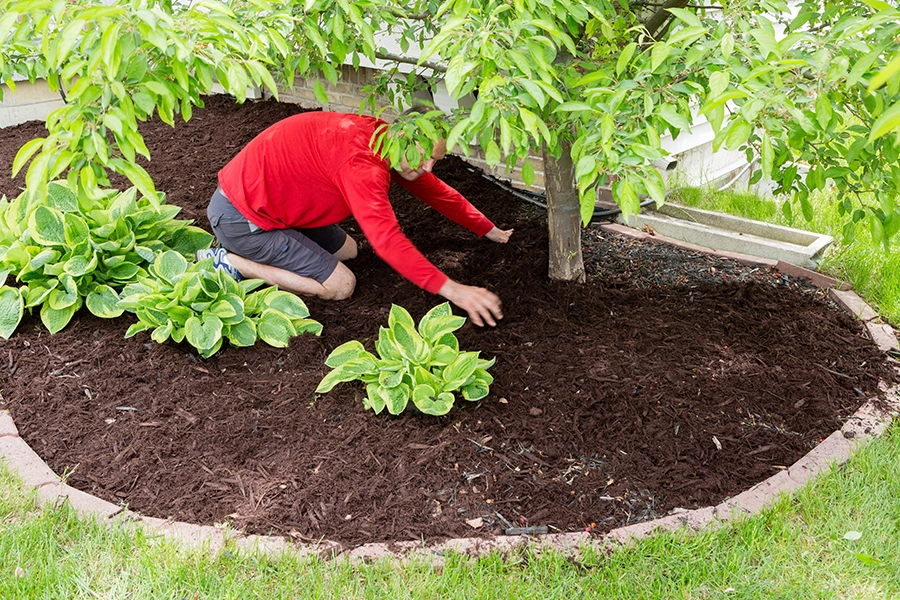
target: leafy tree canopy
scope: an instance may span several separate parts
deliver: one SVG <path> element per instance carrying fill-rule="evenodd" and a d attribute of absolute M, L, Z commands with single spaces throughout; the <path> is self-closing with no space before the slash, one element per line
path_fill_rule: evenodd
<path fill-rule="evenodd" d="M 146 196 L 154 193 L 153 182 L 135 158 L 149 155 L 135 124 L 155 114 L 172 125 L 177 115 L 186 120 L 216 80 L 241 101 L 249 84 L 275 92 L 298 76 L 337 81 L 339 64 L 382 61 L 413 64 L 407 75 L 371 86 L 370 109 L 379 95 L 402 108 L 424 75 L 442 76 L 453 97 L 475 94 L 474 104 L 438 119 L 436 113 L 400 118 L 391 128 L 398 133 L 418 121 L 414 134 L 387 137 L 378 149 L 396 163 L 415 141 L 427 148 L 440 135 L 467 151 L 470 140 L 479 143 L 491 164 L 521 165 L 526 181 L 534 175 L 524 157 L 542 147 L 548 161 L 571 161 L 579 214 L 587 221 L 599 185 L 609 185 L 624 212 L 635 212 L 643 195 L 664 201 L 664 182 L 650 162 L 665 155 L 660 138 L 682 134 L 703 117 L 715 128 L 715 148 L 742 149 L 783 192 L 792 195 L 785 207 L 813 218 L 809 195 L 832 184 L 848 217 L 847 236 L 865 218 L 874 228 L 876 241 L 885 243 L 900 230 L 900 51 L 900 15 L 896 0 L 803 1 L 790 5 L 780 0 L 740 0 L 695 6 L 687 0 L 456 0 L 405 3 L 394 0 L 246 0 L 175 3 L 168 1 L 0 0 L 0 79 L 13 87 L 14 77 L 45 78 L 65 95 L 67 103 L 48 118 L 48 136 L 26 144 L 15 158 L 16 171 L 28 165 L 27 184 L 32 192 L 45 193 L 47 181 L 65 175 L 84 198 L 99 195 L 109 169 L 126 175 Z M 395 36 L 404 55 L 395 55 L 380 47 L 379 34 Z"/>

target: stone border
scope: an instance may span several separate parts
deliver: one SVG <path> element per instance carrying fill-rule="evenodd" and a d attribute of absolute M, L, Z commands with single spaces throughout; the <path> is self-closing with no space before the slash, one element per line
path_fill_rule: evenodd
<path fill-rule="evenodd" d="M 534 536 L 497 536 L 493 538 L 460 538 L 430 545 L 417 542 L 371 543 L 350 549 L 326 539 L 314 544 L 297 543 L 283 536 L 245 535 L 226 526 L 204 526 L 144 516 L 69 486 L 21 439 L 9 412 L 0 409 L 0 456 L 36 494 L 39 504 L 56 506 L 66 502 L 82 517 L 104 522 L 118 522 L 134 529 L 140 528 L 149 536 L 159 536 L 191 548 L 217 552 L 232 545 L 242 550 L 275 556 L 288 550 L 300 556 L 315 556 L 328 559 L 340 558 L 356 562 L 383 559 L 426 558 L 439 565 L 448 551 L 476 557 L 493 551 L 509 552 L 520 548 L 553 549 L 571 557 L 579 556 L 588 546 L 600 551 L 646 537 L 657 531 L 672 531 L 687 528 L 690 532 L 715 523 L 724 523 L 741 516 L 756 514 L 784 493 L 796 491 L 836 464 L 844 464 L 859 446 L 883 433 L 900 411 L 900 385 L 883 389 L 887 399 L 888 409 L 880 409 L 873 398 L 852 415 L 840 430 L 834 432 L 793 465 L 718 505 L 675 513 L 655 520 L 617 528 L 598 538 L 585 531 Z M 809 278 L 815 286 L 828 289 L 830 297 L 845 310 L 863 322 L 872 340 L 886 353 L 900 355 L 900 344 L 892 327 L 881 322 L 876 312 L 843 282 L 788 263 L 730 252 L 717 251 L 616 224 L 600 226 L 605 230 L 637 239 L 663 243 L 752 264 L 767 265 L 792 276 Z"/>

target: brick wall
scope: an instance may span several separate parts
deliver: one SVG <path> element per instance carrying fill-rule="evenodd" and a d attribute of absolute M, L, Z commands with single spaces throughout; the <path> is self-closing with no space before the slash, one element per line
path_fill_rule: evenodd
<path fill-rule="evenodd" d="M 365 97 L 361 90 L 366 86 L 373 83 L 376 71 L 370 68 L 362 67 L 357 71 L 348 65 L 342 65 L 337 84 L 332 84 L 325 80 L 321 80 L 327 93 L 329 104 L 323 105 L 319 102 L 314 93 L 315 79 L 296 78 L 291 89 L 279 88 L 279 101 L 296 103 L 307 108 L 316 108 L 321 107 L 327 111 L 346 113 L 358 113 L 361 103 Z M 377 107 L 384 107 L 384 102 Z"/>

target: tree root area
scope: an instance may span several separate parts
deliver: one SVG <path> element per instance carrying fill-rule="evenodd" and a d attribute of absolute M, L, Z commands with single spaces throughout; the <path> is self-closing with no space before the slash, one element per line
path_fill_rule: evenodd
<path fill-rule="evenodd" d="M 24 439 L 71 485 L 149 516 L 206 524 L 228 523 L 249 533 L 277 533 L 307 542 L 327 538 L 350 546 L 367 542 L 494 535 L 512 527 L 547 526 L 550 532 L 605 530 L 719 502 L 790 466 L 833 431 L 891 376 L 885 360 L 855 320 L 837 309 L 821 290 L 767 268 L 619 237 L 593 226 L 584 230 L 583 242 L 588 281 L 582 285 L 553 282 L 547 278 L 548 244 L 545 213 L 493 185 L 459 159 L 449 156 L 435 170 L 502 228 L 516 228 L 508 245 L 478 239 L 397 188 L 390 195 L 402 228 L 420 250 L 452 279 L 493 289 L 503 299 L 504 317 L 496 329 L 467 325 L 457 333 L 462 348 L 496 360 L 490 396 L 474 404 L 460 400 L 447 416 L 373 414 L 362 407 L 365 391 L 359 383 L 343 383 L 323 397 L 313 391 L 328 370 L 323 360 L 335 346 L 355 338 L 370 348 L 393 303 L 407 308 L 416 320 L 442 300 L 403 280 L 362 243 L 358 258 L 348 263 L 359 279 L 355 295 L 344 302 L 307 301 L 313 317 L 324 325 L 323 335 L 294 337 L 288 348 L 229 348 L 204 361 L 187 345 L 153 343 L 146 332 L 125 340 L 132 315 L 103 321 L 82 310 L 63 332 L 50 336 L 36 315 L 27 316 L 9 342 L 0 342 L 0 408 L 10 409 Z M 208 229 L 205 207 L 216 186 L 216 172 L 260 130 L 302 108 L 270 101 L 235 105 L 225 97 L 210 97 L 189 122 L 172 128 L 154 119 L 141 127 L 153 159 L 145 165 L 170 203 L 183 207 L 181 215 Z M 40 123 L 0 130 L 0 172 L 7 174 L 20 144 L 44 132 Z M 14 197 L 25 182 L 3 177 L 1 192 Z M 350 219 L 344 229 L 362 242 L 359 227 Z"/>

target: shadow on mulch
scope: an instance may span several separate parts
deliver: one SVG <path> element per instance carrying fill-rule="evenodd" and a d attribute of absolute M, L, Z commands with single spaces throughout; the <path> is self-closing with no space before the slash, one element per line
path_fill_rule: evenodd
<path fill-rule="evenodd" d="M 309 542 L 323 537 L 348 544 L 495 534 L 510 526 L 547 525 L 551 531 L 605 530 L 686 509 L 716 504 L 792 464 L 840 425 L 890 374 L 883 357 L 852 318 L 836 309 L 819 290 L 768 268 L 744 265 L 663 245 L 634 242 L 589 227 L 583 239 L 589 282 L 583 285 L 553 283 L 546 277 L 548 241 L 544 216 L 473 173 L 460 159 L 449 157 L 435 170 L 500 226 L 517 230 L 507 246 L 477 239 L 396 188 L 391 197 L 404 232 L 449 277 L 495 290 L 504 301 L 505 318 L 494 330 L 466 326 L 458 335 L 462 347 L 497 359 L 491 393 L 482 403 L 462 403 L 445 417 L 375 415 L 362 409 L 363 388 L 343 383 L 325 397 L 314 395 L 329 350 L 353 338 L 371 346 L 393 303 L 406 307 L 416 319 L 442 300 L 405 282 L 362 244 L 359 257 L 349 264 L 359 278 L 355 297 L 342 303 L 308 302 L 313 316 L 324 325 L 323 336 L 294 338 L 288 348 L 230 348 L 205 361 L 184 345 L 153 343 L 146 334 L 123 339 L 132 317 L 101 321 L 84 311 L 63 331 L 50 337 L 36 316 L 27 317 L 11 340 L 0 343 L 0 407 L 10 409 L 23 437 L 71 485 L 145 514 L 204 524 L 228 522 L 251 533 L 278 533 Z M 141 127 L 153 157 L 147 169 L 183 216 L 208 229 L 205 210 L 219 168 L 264 127 L 302 109 L 269 101 L 237 106 L 226 98 L 212 97 L 190 122 L 173 129 L 155 120 Z M 19 145 L 43 132 L 39 123 L 0 130 L 0 171 L 7 174 Z M 24 184 L 21 178 L 0 180 L 0 192 L 12 196 Z M 345 227 L 360 239 L 352 220 Z"/>

